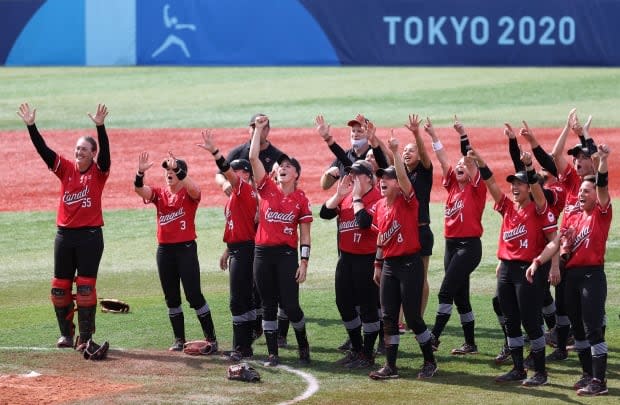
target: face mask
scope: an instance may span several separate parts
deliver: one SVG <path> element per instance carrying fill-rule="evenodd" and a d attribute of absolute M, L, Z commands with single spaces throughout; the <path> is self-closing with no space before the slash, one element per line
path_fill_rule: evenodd
<path fill-rule="evenodd" d="M 362 139 L 355 140 L 351 140 L 351 144 L 354 149 L 360 149 L 362 148 L 368 144 L 368 140 L 366 138 L 362 138 Z"/>

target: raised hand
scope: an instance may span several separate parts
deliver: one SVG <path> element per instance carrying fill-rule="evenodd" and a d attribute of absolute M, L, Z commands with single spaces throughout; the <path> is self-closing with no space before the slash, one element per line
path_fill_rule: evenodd
<path fill-rule="evenodd" d="M 372 148 L 375 148 L 379 146 L 379 140 L 376 135 L 376 127 L 372 121 L 368 121 L 366 125 L 365 126 L 365 130 L 367 134 L 368 141 Z"/>
<path fill-rule="evenodd" d="M 108 110 L 105 104 L 98 104 L 96 113 L 94 116 L 90 113 L 88 113 L 88 115 L 93 122 L 98 126 L 104 125 L 105 118 L 106 118 L 108 114 Z"/>
<path fill-rule="evenodd" d="M 428 117 L 427 116 L 426 121 L 424 124 L 424 128 L 425 132 L 429 134 L 432 138 L 435 138 L 436 136 L 435 131 L 430 118 Z"/>
<path fill-rule="evenodd" d="M 266 116 L 260 116 L 256 118 L 255 123 L 255 127 L 258 129 L 262 129 L 266 127 L 269 121 L 269 118 Z"/>
<path fill-rule="evenodd" d="M 473 159 L 478 165 L 480 167 L 482 167 L 486 166 L 486 165 L 484 161 L 480 155 L 473 149 L 469 149 L 467 153 L 467 158 Z"/>
<path fill-rule="evenodd" d="M 408 124 L 403 125 L 411 131 L 414 135 L 419 133 L 419 128 L 421 121 L 418 114 L 410 114 L 408 118 L 409 118 Z"/>
<path fill-rule="evenodd" d="M 516 137 L 516 136 L 513 129 L 509 123 L 504 123 L 504 135 L 505 135 L 510 139 L 515 139 Z"/>
<path fill-rule="evenodd" d="M 600 160 L 607 160 L 608 157 L 610 153 L 610 148 L 605 144 L 599 144 L 598 147 L 598 156 Z"/>
<path fill-rule="evenodd" d="M 201 132 L 203 140 L 203 144 L 198 144 L 196 145 L 212 153 L 217 149 L 214 143 L 213 138 L 213 133 L 211 129 L 206 129 Z"/>
<path fill-rule="evenodd" d="M 337 185 L 337 193 L 339 197 L 343 198 L 351 192 L 353 188 L 353 178 L 354 177 L 349 174 L 340 179 L 340 180 Z"/>
<path fill-rule="evenodd" d="M 171 151 L 168 152 L 169 157 L 165 159 L 166 165 L 165 167 L 170 170 L 176 170 L 177 166 L 177 164 L 176 159 Z"/>
<path fill-rule="evenodd" d="M 523 126 L 520 130 L 519 134 L 524 138 L 530 143 L 532 143 L 534 139 L 534 135 L 533 133 L 529 127 L 526 121 L 522 121 Z"/>
<path fill-rule="evenodd" d="M 17 111 L 17 115 L 21 118 L 26 125 L 33 125 L 35 122 L 36 109 L 31 109 L 28 103 L 22 103 L 19 107 L 19 111 Z"/>
<path fill-rule="evenodd" d="M 144 173 L 145 172 L 153 166 L 153 162 L 149 162 L 149 153 L 145 151 L 144 151 L 140 153 L 139 158 L 138 172 Z"/>
<path fill-rule="evenodd" d="M 330 135 L 329 133 L 330 129 L 330 125 L 325 123 L 324 117 L 323 116 L 319 114 L 315 119 L 315 121 L 316 129 L 320 136 L 326 141 L 329 139 Z"/>
<path fill-rule="evenodd" d="M 456 115 L 454 115 L 454 121 L 453 126 L 455 130 L 460 134 L 458 135 L 465 135 L 466 133 L 465 129 L 463 125 L 458 119 Z"/>
<path fill-rule="evenodd" d="M 520 157 L 520 159 L 526 167 L 532 165 L 532 155 L 530 152 L 521 150 Z"/>
<path fill-rule="evenodd" d="M 390 137 L 388 140 L 388 146 L 392 153 L 396 154 L 398 150 L 399 145 L 399 141 L 394 136 L 394 131 L 392 128 L 390 131 Z"/>
<path fill-rule="evenodd" d="M 574 108 L 570 110 L 568 115 L 567 118 L 566 126 L 569 127 L 571 127 L 576 116 L 576 108 Z"/>

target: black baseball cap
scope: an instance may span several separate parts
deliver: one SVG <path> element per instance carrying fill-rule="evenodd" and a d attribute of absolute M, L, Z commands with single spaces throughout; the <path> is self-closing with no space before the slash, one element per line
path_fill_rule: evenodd
<path fill-rule="evenodd" d="M 372 177 L 373 174 L 372 169 L 372 165 L 368 162 L 364 160 L 358 160 L 350 166 L 345 167 L 344 170 L 346 174 L 352 173 L 357 174 L 363 174 Z"/>
<path fill-rule="evenodd" d="M 384 169 L 382 168 L 378 169 L 375 173 L 378 178 L 382 178 L 384 177 L 392 179 L 397 179 L 397 177 L 396 170 L 394 166 L 388 166 L 390 167 Z"/>
<path fill-rule="evenodd" d="M 587 157 L 591 157 L 591 155 L 590 150 L 586 147 L 582 146 L 581 144 L 577 144 L 572 148 L 567 151 L 568 155 L 572 155 L 572 156 L 576 157 L 580 154 L 578 153 L 582 153 Z"/>
<path fill-rule="evenodd" d="M 252 170 L 251 165 L 249 161 L 245 159 L 236 159 L 230 162 L 230 167 L 234 170 L 243 170 L 251 174 L 252 174 Z"/>
<path fill-rule="evenodd" d="M 181 159 L 176 159 L 176 164 L 178 169 L 180 169 L 186 173 L 188 172 L 187 162 Z M 162 166 L 164 169 L 168 169 L 167 160 L 167 159 L 162 162 Z"/>
<path fill-rule="evenodd" d="M 262 116 L 266 116 L 266 114 L 260 113 L 255 113 L 251 118 L 249 124 L 249 126 L 251 126 L 255 125 L 255 122 L 257 118 Z"/>
<path fill-rule="evenodd" d="M 287 161 L 291 163 L 296 169 L 299 176 L 301 173 L 301 166 L 298 160 L 294 158 L 290 157 L 286 154 L 284 153 L 283 152 L 277 160 L 278 165 L 280 165 L 285 161 Z"/>
<path fill-rule="evenodd" d="M 507 176 L 506 181 L 510 183 L 514 182 L 516 180 L 526 184 L 528 184 L 528 180 L 527 173 L 524 171 L 519 171 L 514 174 Z"/>

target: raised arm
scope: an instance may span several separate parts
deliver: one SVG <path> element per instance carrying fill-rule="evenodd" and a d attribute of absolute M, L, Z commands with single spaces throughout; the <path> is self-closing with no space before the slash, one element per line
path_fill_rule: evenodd
<path fill-rule="evenodd" d="M 167 163 L 167 167 L 173 170 L 177 176 L 181 184 L 186 190 L 190 197 L 195 200 L 199 199 L 201 190 L 199 186 L 187 173 L 183 168 L 184 167 L 179 167 L 178 161 L 171 151 L 169 151 L 169 157 L 166 159 Z"/>
<path fill-rule="evenodd" d="M 398 151 L 399 143 L 398 139 L 394 138 L 393 130 L 391 130 L 391 135 L 388 141 L 388 145 L 394 157 L 394 165 L 399 185 L 404 195 L 408 197 L 411 195 L 413 187 L 407 175 L 405 167 L 401 157 Z"/>
<path fill-rule="evenodd" d="M 111 162 L 110 157 L 109 140 L 104 123 L 108 114 L 108 110 L 105 104 L 98 104 L 96 112 L 94 116 L 89 112 L 88 115 L 94 124 L 95 122 L 98 137 L 99 151 L 97 158 L 97 164 L 101 171 L 106 172 L 110 171 Z"/>
<path fill-rule="evenodd" d="M 425 132 L 431 137 L 432 147 L 439 161 L 442 168 L 443 177 L 446 177 L 450 169 L 450 164 L 448 163 L 447 156 L 446 152 L 435 131 L 430 118 L 428 116 L 424 125 Z"/>
<path fill-rule="evenodd" d="M 376 163 L 379 168 L 387 168 L 390 164 L 388 158 L 391 153 L 382 140 L 376 136 L 376 127 L 372 121 L 368 121 L 365 125 L 369 143 L 372 149 Z"/>
<path fill-rule="evenodd" d="M 529 143 L 534 157 L 538 162 L 547 172 L 551 173 L 554 177 L 558 177 L 558 172 L 557 168 L 553 159 L 540 145 L 535 136 L 533 131 L 531 129 L 526 131 L 521 129 L 520 135 Z"/>
<path fill-rule="evenodd" d="M 325 122 L 325 118 L 321 115 L 317 115 L 315 119 L 315 123 L 317 132 L 326 143 L 334 155 L 343 166 L 349 166 L 353 163 L 346 154 L 345 150 L 338 144 L 335 141 L 333 137 L 330 133 L 331 126 Z M 327 188 L 331 187 L 332 183 Z"/>
<path fill-rule="evenodd" d="M 431 160 L 429 154 L 426 149 L 425 145 L 419 130 L 419 126 L 421 121 L 418 114 L 409 114 L 409 122 L 404 126 L 411 131 L 414 136 L 419 157 L 420 161 L 424 168 L 429 169 L 431 166 Z"/>
<path fill-rule="evenodd" d="M 149 161 L 149 153 L 144 151 L 140 153 L 139 158 L 138 167 L 134 184 L 134 189 L 137 194 L 142 197 L 144 201 L 150 201 L 152 197 L 153 193 L 151 187 L 144 185 L 144 178 L 146 171 L 152 167 L 153 163 Z"/>
<path fill-rule="evenodd" d="M 552 150 L 551 154 L 557 168 L 558 173 L 564 173 L 568 164 L 568 162 L 564 155 L 566 140 L 574 116 L 577 110 L 574 107 L 569 113 L 567 120 L 563 129 L 556 141 Z"/>
<path fill-rule="evenodd" d="M 514 167 L 515 172 L 524 170 L 524 166 L 520 159 L 521 149 L 517 140 L 515 133 L 513 129 L 509 123 L 504 123 L 504 134 L 508 137 L 509 154 Z"/>
<path fill-rule="evenodd" d="M 261 184 L 266 174 L 265 168 L 259 158 L 260 148 L 260 139 L 262 131 L 264 131 L 268 121 L 268 116 L 260 116 L 256 118 L 255 124 L 255 128 L 252 135 L 249 153 L 249 160 L 252 167 L 254 179 L 257 185 Z"/>
<path fill-rule="evenodd" d="M 23 121 L 27 127 L 31 140 L 36 150 L 48 167 L 48 168 L 53 169 L 57 154 L 47 146 L 44 140 L 38 130 L 35 124 L 36 109 L 31 109 L 28 103 L 24 103 L 20 105 L 17 114 Z"/>
<path fill-rule="evenodd" d="M 490 169 L 488 168 L 486 163 L 480 155 L 473 149 L 468 150 L 468 157 L 475 160 L 477 164 L 482 178 L 485 182 L 488 190 L 491 195 L 496 203 L 499 203 L 502 199 L 504 195 L 497 184 L 495 179 Z"/>
<path fill-rule="evenodd" d="M 201 132 L 202 136 L 203 142 L 196 145 L 202 148 L 209 152 L 213 157 L 218 168 L 229 183 L 234 187 L 238 183 L 239 179 L 238 177 L 230 167 L 230 163 L 226 161 L 226 160 L 220 151 L 216 146 L 214 142 L 214 138 L 213 133 L 211 129 L 206 129 Z"/>
<path fill-rule="evenodd" d="M 523 151 L 521 153 L 521 160 L 523 163 L 526 172 L 531 194 L 536 205 L 538 212 L 542 211 L 545 207 L 547 202 L 541 185 L 537 180 L 537 176 L 533 165 L 531 152 Z"/>
<path fill-rule="evenodd" d="M 608 158 L 610 151 L 608 145 L 604 144 L 599 144 L 598 147 L 599 162 L 597 175 L 596 182 L 596 187 L 597 197 L 600 205 L 604 207 L 608 205 L 610 198 L 608 187 Z"/>

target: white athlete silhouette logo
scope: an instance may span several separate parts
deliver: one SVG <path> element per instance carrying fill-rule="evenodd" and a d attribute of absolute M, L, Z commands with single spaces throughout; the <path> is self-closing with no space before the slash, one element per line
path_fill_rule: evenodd
<path fill-rule="evenodd" d="M 180 47 L 187 59 L 191 56 L 183 40 L 177 36 L 173 34 L 169 34 L 162 45 L 152 54 L 152 58 L 154 58 L 171 46 L 176 45 Z M 179 30 L 188 29 L 186 30 L 196 31 L 196 26 L 193 24 L 184 24 L 178 23 L 178 19 L 174 16 L 170 17 L 168 12 L 171 5 L 166 4 L 163 9 L 163 17 L 165 26 L 170 29 Z"/>

